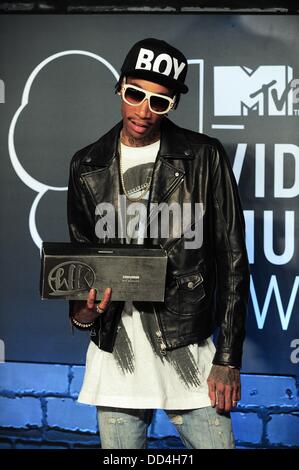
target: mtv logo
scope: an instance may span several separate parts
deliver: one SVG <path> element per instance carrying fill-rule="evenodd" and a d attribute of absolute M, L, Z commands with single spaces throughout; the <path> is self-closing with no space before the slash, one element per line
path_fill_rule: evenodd
<path fill-rule="evenodd" d="M 254 70 L 247 67 L 239 66 L 214 66 L 214 116 L 248 116 L 249 113 L 261 116 L 293 116 L 293 92 L 292 88 L 293 70 L 290 66 L 278 65 L 280 66 L 260 66 Z"/>

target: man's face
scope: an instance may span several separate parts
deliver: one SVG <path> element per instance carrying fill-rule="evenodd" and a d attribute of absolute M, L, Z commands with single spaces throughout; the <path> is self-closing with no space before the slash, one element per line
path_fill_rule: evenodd
<path fill-rule="evenodd" d="M 148 145 L 156 141 L 160 138 L 160 126 L 164 115 L 158 115 L 150 110 L 147 99 L 144 102 L 137 106 L 133 106 L 128 104 L 122 100 L 121 111 L 123 119 L 122 140 L 123 143 L 130 146 L 143 146 Z M 172 97 L 172 91 L 169 89 L 163 86 L 153 82 L 133 77 L 127 77 L 126 82 L 127 84 L 131 84 L 148 91 Z"/>

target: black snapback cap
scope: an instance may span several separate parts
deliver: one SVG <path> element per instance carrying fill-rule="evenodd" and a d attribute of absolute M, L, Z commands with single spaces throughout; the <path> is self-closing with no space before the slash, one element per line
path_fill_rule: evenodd
<path fill-rule="evenodd" d="M 187 58 L 177 49 L 164 41 L 153 38 L 147 38 L 136 43 L 130 50 L 127 55 L 121 68 L 121 75 L 118 84 L 120 84 L 124 76 L 129 76 L 136 77 L 158 83 L 171 89 L 178 93 L 188 93 L 188 87 L 184 84 L 188 67 Z"/>

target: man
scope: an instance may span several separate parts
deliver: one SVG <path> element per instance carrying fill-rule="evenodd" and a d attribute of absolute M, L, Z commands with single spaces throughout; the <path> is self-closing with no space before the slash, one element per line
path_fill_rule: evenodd
<path fill-rule="evenodd" d="M 222 146 L 217 140 L 176 126 L 165 115 L 177 105 L 181 94 L 189 91 L 185 83 L 188 62 L 182 53 L 165 42 L 155 39 L 145 39 L 134 45 L 124 61 L 116 88 L 121 98 L 122 121 L 96 142 L 76 153 L 71 164 L 68 198 L 68 216 L 71 241 L 83 243 L 134 243 L 161 244 L 167 252 L 168 260 L 164 302 L 113 302 L 113 292 L 107 288 L 101 301 L 97 300 L 95 290 L 91 289 L 87 301 L 71 303 L 71 322 L 81 330 L 91 330 L 91 340 L 88 351 L 85 376 L 79 402 L 97 405 L 102 448 L 146 448 L 146 431 L 155 408 L 164 409 L 177 429 L 187 448 L 234 448 L 229 412 L 240 399 L 240 369 L 249 280 L 248 264 L 244 239 L 244 221 L 236 185 L 229 162 Z M 191 222 L 182 234 L 175 233 L 175 216 L 169 223 L 169 237 L 148 237 L 150 224 L 162 220 L 152 214 L 153 203 L 177 204 L 180 208 L 190 207 Z M 121 195 L 128 205 L 127 229 L 123 237 L 115 238 L 99 208 L 103 202 L 113 204 L 117 215 L 121 210 Z M 187 240 L 191 233 L 202 233 L 202 242 L 188 248 Z M 147 207 L 146 217 L 135 218 L 134 206 L 137 202 Z M 219 329 L 216 350 L 211 337 L 217 325 Z M 202 207 L 201 217 L 195 210 L 196 204 Z"/>

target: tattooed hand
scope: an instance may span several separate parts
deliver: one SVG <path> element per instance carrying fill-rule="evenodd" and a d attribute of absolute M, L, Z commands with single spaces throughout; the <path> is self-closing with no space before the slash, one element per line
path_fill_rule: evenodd
<path fill-rule="evenodd" d="M 207 380 L 209 391 L 209 395 L 212 407 L 217 407 L 217 411 L 222 412 L 229 412 L 231 408 L 236 406 L 237 402 L 241 397 L 240 371 L 238 369 L 220 365 L 213 365 L 209 376 Z"/>

